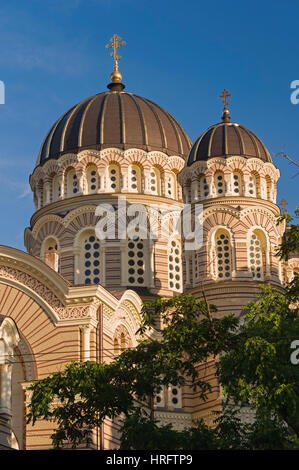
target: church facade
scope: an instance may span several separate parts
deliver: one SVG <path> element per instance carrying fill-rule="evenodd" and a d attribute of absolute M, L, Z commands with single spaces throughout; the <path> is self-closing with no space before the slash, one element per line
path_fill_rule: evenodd
<path fill-rule="evenodd" d="M 201 297 L 203 287 L 208 300 L 217 306 L 219 315 L 230 312 L 240 316 L 243 304 L 255 298 L 260 283 L 269 282 L 281 289 L 299 268 L 299 258 L 293 257 L 288 263 L 280 262 L 274 253 L 286 229 L 275 222 L 280 210 L 276 203 L 276 190 L 279 174 L 266 147 L 255 134 L 240 124 L 231 121 L 226 100 L 227 92 L 223 92 L 224 108 L 221 122 L 208 128 L 193 144 L 176 119 L 161 107 L 149 100 L 125 91 L 117 66 L 106 91 L 84 100 L 71 108 L 53 125 L 42 144 L 36 165 L 30 179 L 36 210 L 25 233 L 26 252 L 0 245 L 0 448 L 31 449 L 51 449 L 51 423 L 40 421 L 33 427 L 27 424 L 24 416 L 30 397 L 26 389 L 29 384 L 63 368 L 70 361 L 111 361 L 121 348 L 136 346 L 142 303 L 157 296 L 170 297 L 186 292 Z M 163 390 L 155 399 L 155 417 L 163 423 L 171 422 L 178 429 L 183 429 L 199 416 L 211 421 L 211 411 L 221 406 L 221 391 L 214 376 L 212 362 L 204 368 L 213 388 L 209 400 L 203 403 L 191 389 L 172 387 Z M 178 228 L 178 217 L 186 203 L 193 212 L 196 205 L 202 207 L 202 242 L 199 248 L 185 249 L 184 239 Z M 111 222 L 122 219 L 125 226 L 132 226 L 125 236 L 118 227 L 102 239 L 97 229 L 100 220 L 99 205 L 103 211 L 112 207 L 115 215 Z M 94 448 L 115 448 L 118 443 L 117 424 L 107 420 L 100 430 L 95 431 Z M 133 224 L 135 205 L 143 205 L 147 220 L 142 228 Z M 125 214 L 119 207 L 119 200 L 125 204 Z"/>

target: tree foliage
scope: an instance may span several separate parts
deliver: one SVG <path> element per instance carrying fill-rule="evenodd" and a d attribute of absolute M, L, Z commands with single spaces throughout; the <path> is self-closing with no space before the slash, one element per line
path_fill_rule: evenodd
<path fill-rule="evenodd" d="M 91 442 L 92 430 L 102 424 L 105 418 L 115 419 L 121 416 L 121 449 L 153 449 L 157 450 L 194 449 L 280 449 L 299 448 L 299 367 L 291 363 L 290 359 L 292 339 L 299 339 L 299 315 L 298 308 L 299 278 L 296 274 L 294 280 L 286 288 L 284 294 L 275 290 L 271 285 L 262 285 L 257 299 L 244 307 L 244 315 L 239 318 L 231 314 L 217 318 L 217 307 L 207 304 L 203 290 L 203 299 L 196 299 L 190 295 L 178 296 L 168 300 L 158 298 L 144 304 L 141 314 L 142 320 L 139 332 L 143 337 L 136 348 L 125 350 L 110 363 L 85 362 L 69 364 L 64 370 L 31 384 L 32 398 L 27 417 L 34 425 L 37 419 L 46 419 L 55 422 L 56 427 L 52 436 L 54 447 L 59 448 L 67 444 L 73 447 Z M 211 390 L 209 383 L 200 376 L 198 366 L 212 358 L 216 359 L 216 372 L 226 398 L 221 414 L 215 416 L 214 426 L 209 426 L 201 420 L 194 422 L 191 428 L 180 431 L 174 430 L 171 425 L 162 426 L 153 417 L 151 410 L 152 397 L 164 386 L 189 384 L 204 401 Z M 281 246 L 280 256 L 286 260 L 298 245 L 298 226 L 290 229 Z M 158 316 L 164 324 L 158 335 L 152 335 Z M 242 416 L 250 410 L 252 421 L 243 421 Z"/>

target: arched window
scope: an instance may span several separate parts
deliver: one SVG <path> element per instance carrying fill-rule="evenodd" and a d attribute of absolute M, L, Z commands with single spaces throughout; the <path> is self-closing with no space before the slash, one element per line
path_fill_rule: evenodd
<path fill-rule="evenodd" d="M 242 194 L 242 188 L 243 184 L 242 177 L 241 173 L 234 171 L 233 174 L 233 186 L 232 191 L 233 195 L 237 196 L 241 196 Z"/>
<path fill-rule="evenodd" d="M 86 173 L 87 191 L 88 194 L 97 193 L 100 187 L 100 179 L 96 165 L 88 165 L 86 169 Z"/>
<path fill-rule="evenodd" d="M 129 334 L 128 331 L 124 325 L 119 325 L 116 329 L 115 331 L 113 343 L 114 347 L 114 354 L 117 355 L 123 350 L 127 349 L 132 347 L 132 342 Z"/>
<path fill-rule="evenodd" d="M 54 174 L 52 177 L 51 184 L 52 188 L 51 189 L 51 202 L 55 202 L 55 201 L 59 200 L 59 199 L 61 195 L 61 188 L 59 183 L 59 179 L 57 174 Z"/>
<path fill-rule="evenodd" d="M 175 408 L 178 409 L 182 408 L 182 399 L 181 388 L 177 386 L 171 385 L 169 385 L 168 388 L 164 386 L 161 386 L 161 390 L 155 394 L 154 403 L 157 408 L 163 408 L 168 407 L 166 408 L 171 409 Z"/>
<path fill-rule="evenodd" d="M 180 292 L 182 291 L 182 259 L 181 240 L 178 238 L 174 238 L 170 243 L 168 249 L 168 266 L 169 288 L 172 290 Z"/>
<path fill-rule="evenodd" d="M 171 173 L 166 176 L 166 184 L 165 193 L 167 197 L 175 199 L 177 198 L 176 181 L 177 183 L 176 176 L 172 171 Z"/>
<path fill-rule="evenodd" d="M 165 387 L 162 386 L 161 390 L 155 394 L 154 402 L 156 406 L 161 408 L 165 407 Z"/>
<path fill-rule="evenodd" d="M 72 197 L 76 195 L 78 193 L 79 189 L 79 184 L 75 169 L 71 168 L 66 171 L 65 176 L 65 193 L 67 197 Z"/>
<path fill-rule="evenodd" d="M 220 171 L 217 171 L 214 176 L 214 182 L 216 189 L 216 194 L 219 198 L 220 197 L 225 195 L 225 188 L 224 173 Z"/>
<path fill-rule="evenodd" d="M 209 194 L 210 192 L 206 177 L 203 175 L 201 175 L 200 178 L 200 197 L 201 199 L 205 199 Z"/>
<path fill-rule="evenodd" d="M 134 192 L 139 192 L 139 194 L 142 190 L 142 186 L 141 169 L 138 165 L 134 164 L 129 167 L 128 190 Z"/>
<path fill-rule="evenodd" d="M 182 401 L 181 392 L 181 388 L 177 386 L 170 385 L 168 388 L 168 407 L 178 408 L 182 408 Z"/>
<path fill-rule="evenodd" d="M 266 271 L 266 255 L 267 243 L 266 238 L 263 232 L 257 229 L 252 232 L 250 237 L 249 250 L 249 264 L 253 279 L 260 280 L 264 280 Z"/>
<path fill-rule="evenodd" d="M 107 185 L 107 190 L 111 192 L 120 192 L 120 170 L 118 165 L 116 164 L 112 164 L 108 166 Z"/>
<path fill-rule="evenodd" d="M 216 277 L 221 280 L 230 279 L 232 272 L 232 249 L 231 245 L 230 234 L 226 231 L 221 229 L 216 231 L 215 238 L 216 260 Z"/>
<path fill-rule="evenodd" d="M 141 239 L 137 236 L 133 236 L 132 239 L 127 239 L 127 260 L 128 264 L 127 277 L 128 285 L 135 286 L 144 286 L 146 283 L 145 275 L 146 269 L 146 263 L 147 253 L 145 252 L 146 240 Z"/>
<path fill-rule="evenodd" d="M 78 283 L 87 285 L 92 284 L 100 284 L 102 278 L 100 248 L 100 243 L 92 230 L 89 230 L 82 233 L 79 240 L 81 254 L 78 267 Z"/>
<path fill-rule="evenodd" d="M 42 247 L 41 257 L 45 262 L 50 267 L 57 272 L 60 272 L 60 259 L 57 240 L 51 237 L 51 238 L 46 239 Z"/>
<path fill-rule="evenodd" d="M 248 191 L 250 196 L 255 197 L 260 197 L 260 179 L 258 174 L 254 172 L 253 171 L 250 175 L 249 180 Z"/>
<path fill-rule="evenodd" d="M 161 195 L 161 174 L 160 170 L 156 167 L 152 167 L 151 169 L 150 176 L 150 189 L 152 193 L 153 194 L 157 195 Z"/>

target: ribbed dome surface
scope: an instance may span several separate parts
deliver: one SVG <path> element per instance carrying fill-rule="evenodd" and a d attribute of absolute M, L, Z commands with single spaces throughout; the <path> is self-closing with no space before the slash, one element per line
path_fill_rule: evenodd
<path fill-rule="evenodd" d="M 215 157 L 242 156 L 246 158 L 255 157 L 267 162 L 272 162 L 270 154 L 260 139 L 252 132 L 240 124 L 229 122 L 223 122 L 212 126 L 208 129 L 194 142 L 187 161 L 187 166 L 189 166 L 196 161 L 203 161 Z"/>
<path fill-rule="evenodd" d="M 47 135 L 42 145 L 38 159 L 37 165 L 41 165 L 51 158 L 57 159 L 60 155 L 70 152 L 86 149 L 102 149 L 110 147 L 114 147 L 122 149 L 137 148 L 147 151 L 159 150 L 169 155 L 177 155 L 186 158 L 191 147 L 191 143 L 189 138 L 175 118 L 156 104 L 151 101 L 128 92 L 120 91 L 108 91 L 91 97 L 79 103 L 66 112 L 53 126 Z"/>

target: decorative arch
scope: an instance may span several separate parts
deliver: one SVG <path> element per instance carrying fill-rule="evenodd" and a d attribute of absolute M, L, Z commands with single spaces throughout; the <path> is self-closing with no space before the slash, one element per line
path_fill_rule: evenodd
<path fill-rule="evenodd" d="M 84 284 L 88 285 L 93 284 L 103 284 L 104 278 L 104 251 L 101 243 L 98 239 L 95 232 L 95 228 L 91 226 L 84 226 L 77 234 L 74 241 L 75 269 L 75 284 Z"/>
<path fill-rule="evenodd" d="M 209 231 L 207 240 L 208 258 L 209 259 L 208 266 L 208 273 L 213 279 L 224 280 L 230 280 L 235 275 L 236 269 L 235 240 L 234 234 L 232 230 L 229 226 L 221 225 L 217 225 Z"/>
<path fill-rule="evenodd" d="M 249 272 L 251 272 L 253 279 L 256 280 L 262 281 L 270 277 L 270 245 L 269 236 L 267 232 L 263 227 L 258 226 L 254 226 L 249 229 L 247 235 L 248 257 L 248 264 Z"/>

